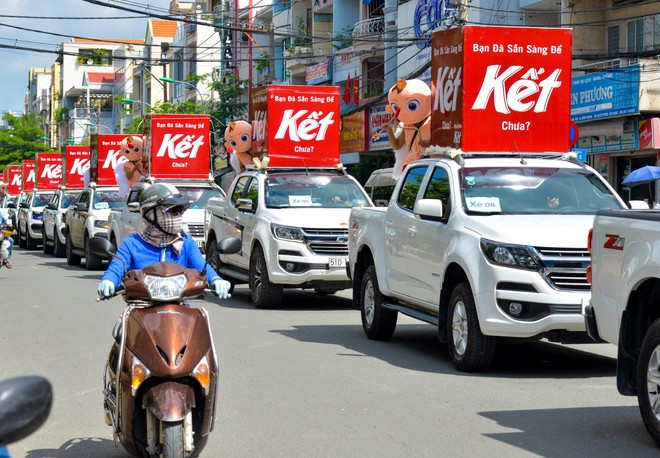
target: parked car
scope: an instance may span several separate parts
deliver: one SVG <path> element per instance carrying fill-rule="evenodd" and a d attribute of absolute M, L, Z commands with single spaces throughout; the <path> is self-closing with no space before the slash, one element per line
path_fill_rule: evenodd
<path fill-rule="evenodd" d="M 47 204 L 43 212 L 43 252 L 47 254 L 53 253 L 57 257 L 64 257 L 66 253 L 65 249 L 66 245 L 66 238 L 62 232 L 65 226 L 64 219 L 64 214 L 69 207 L 74 204 L 80 193 L 80 190 L 60 189 L 55 194 L 51 202 Z"/>
<path fill-rule="evenodd" d="M 47 203 L 51 201 L 54 196 L 55 192 L 51 190 L 43 191 L 33 189 L 24 201 L 19 204 L 18 213 L 19 242 L 19 246 L 32 250 L 37 249 L 38 245 L 42 243 L 43 237 L 43 211 Z"/>

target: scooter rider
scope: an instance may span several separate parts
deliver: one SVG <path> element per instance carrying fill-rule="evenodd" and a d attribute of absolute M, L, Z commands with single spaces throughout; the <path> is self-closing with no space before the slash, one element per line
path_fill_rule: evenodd
<path fill-rule="evenodd" d="M 0 232 L 0 263 L 7 268 L 11 269 L 12 267 L 9 261 L 12 255 L 14 241 L 12 237 L 8 235 L 6 236 Z M 10 232 L 11 228 L 11 222 L 6 218 L 2 212 L 0 212 L 0 229 L 7 227 L 9 230 L 6 232 Z"/>
<path fill-rule="evenodd" d="M 201 271 L 205 265 L 208 284 L 213 287 L 219 298 L 227 299 L 231 283 L 222 279 L 205 260 L 192 237 L 182 231 L 182 215 L 191 203 L 172 184 L 156 183 L 145 189 L 139 197 L 141 220 L 139 232 L 128 236 L 122 243 L 98 286 L 98 293 L 101 298 L 107 298 L 114 294 L 116 287 L 120 285 L 125 269 L 140 269 L 160 261 L 168 261 Z"/>

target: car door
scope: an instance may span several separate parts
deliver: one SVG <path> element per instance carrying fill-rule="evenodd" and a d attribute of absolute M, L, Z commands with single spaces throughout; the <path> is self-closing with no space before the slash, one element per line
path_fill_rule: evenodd
<path fill-rule="evenodd" d="M 409 242 L 414 236 L 414 218 L 413 210 L 426 174 L 429 168 L 428 164 L 423 164 L 416 166 L 409 166 L 406 171 L 405 179 L 396 197 L 396 203 L 389 207 L 384 225 L 384 235 L 388 285 L 391 291 L 398 296 L 410 296 L 410 286 L 412 282 L 408 259 L 409 253 Z"/>
<path fill-rule="evenodd" d="M 49 238 L 54 238 L 55 214 L 59 205 L 62 192 L 57 192 L 50 203 L 47 204 L 43 212 L 43 219 L 42 217 L 44 234 Z"/>
<path fill-rule="evenodd" d="M 417 299 L 426 303 L 423 307 L 429 311 L 436 312 L 439 305 L 440 291 L 446 266 L 446 247 L 450 246 L 450 231 L 446 225 L 451 211 L 450 204 L 451 200 L 450 196 L 451 192 L 450 173 L 442 164 L 437 164 L 433 169 L 428 181 L 420 194 L 420 198 L 441 200 L 443 207 L 443 218 L 439 221 L 424 219 L 417 217 L 412 219 L 409 235 L 407 239 L 410 277 L 410 294 Z"/>
<path fill-rule="evenodd" d="M 91 201 L 91 193 L 88 189 L 81 193 L 71 214 L 72 217 L 70 223 L 70 236 L 74 246 L 81 248 L 84 243 L 84 228 L 85 222 L 89 214 L 89 209 Z"/>
<path fill-rule="evenodd" d="M 248 250 L 248 255 L 247 259 L 249 260 L 249 244 L 249 240 L 244 237 L 243 228 L 240 224 L 239 219 L 240 212 L 236 207 L 238 199 L 243 198 L 246 189 L 252 177 L 249 175 L 245 175 L 238 178 L 230 190 L 220 216 L 219 233 L 217 234 L 218 240 L 228 237 L 236 237 L 242 240 L 242 249 L 240 253 L 229 255 L 222 255 L 221 260 L 226 263 L 237 266 L 242 266 L 246 265 L 244 259 L 245 257 L 244 250 Z"/>
<path fill-rule="evenodd" d="M 245 187 L 242 199 L 248 199 L 252 201 L 252 209 L 249 211 L 237 209 L 236 220 L 237 226 L 241 228 L 243 242 L 241 255 L 237 260 L 241 268 L 248 269 L 250 264 L 251 248 L 257 223 L 256 214 L 259 204 L 259 180 L 257 176 L 253 176 Z"/>

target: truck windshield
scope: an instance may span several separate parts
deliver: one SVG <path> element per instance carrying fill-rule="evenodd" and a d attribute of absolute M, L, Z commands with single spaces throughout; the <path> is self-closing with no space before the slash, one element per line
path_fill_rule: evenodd
<path fill-rule="evenodd" d="M 193 209 L 201 209 L 206 208 L 209 198 L 223 198 L 223 195 L 219 189 L 215 188 L 188 188 L 178 187 L 179 191 L 191 201 L 190 208 Z"/>
<path fill-rule="evenodd" d="M 96 191 L 94 194 L 93 203 L 93 207 L 95 210 L 122 208 L 126 201 L 125 197 L 124 197 L 117 191 Z"/>
<path fill-rule="evenodd" d="M 62 195 L 61 207 L 63 208 L 67 208 L 75 203 L 80 193 L 81 192 L 67 192 Z"/>
<path fill-rule="evenodd" d="M 306 207 L 335 208 L 348 208 L 356 206 L 365 206 L 370 205 L 368 196 L 360 186 L 348 176 L 340 175 L 296 173 L 290 174 L 273 174 L 268 177 L 265 184 L 266 189 L 265 196 L 266 207 L 273 208 Z"/>
<path fill-rule="evenodd" d="M 599 177 L 586 169 L 549 168 L 545 167 L 533 168 L 501 168 L 464 168 L 461 172 L 461 190 L 466 213 L 474 214 L 593 214 L 599 209 L 615 209 L 624 208 L 616 197 Z"/>
<path fill-rule="evenodd" d="M 54 196 L 54 193 L 45 193 L 41 194 L 35 194 L 35 195 L 32 202 L 32 207 L 40 207 L 44 206 L 50 202 Z"/>

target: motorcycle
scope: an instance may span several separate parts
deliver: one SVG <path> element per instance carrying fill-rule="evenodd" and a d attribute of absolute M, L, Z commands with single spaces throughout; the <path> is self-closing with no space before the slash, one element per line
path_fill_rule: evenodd
<path fill-rule="evenodd" d="M 202 272 L 170 262 L 159 262 L 138 270 L 125 271 L 122 284 L 115 295 L 122 293 L 127 306 L 113 331 L 114 342 L 106 365 L 103 383 L 103 401 L 107 425 L 112 426 L 115 445 L 119 442 L 131 454 L 141 457 L 181 458 L 199 455 L 204 448 L 215 421 L 217 362 L 208 315 L 204 308 L 190 308 L 187 299 L 203 298 L 206 292 L 214 292 L 206 288 L 205 266 Z M 94 237 L 89 240 L 90 250 L 97 255 L 115 257 L 114 247 L 106 238 Z M 217 246 L 220 253 L 233 254 L 241 250 L 241 240 L 228 237 Z"/>
<path fill-rule="evenodd" d="M 52 387 L 48 380 L 40 376 L 20 376 L 0 381 L 0 457 L 8 457 L 9 455 L 6 449 L 7 445 L 18 441 L 28 436 L 41 427 L 48 417 L 51 409 L 53 396 Z"/>

